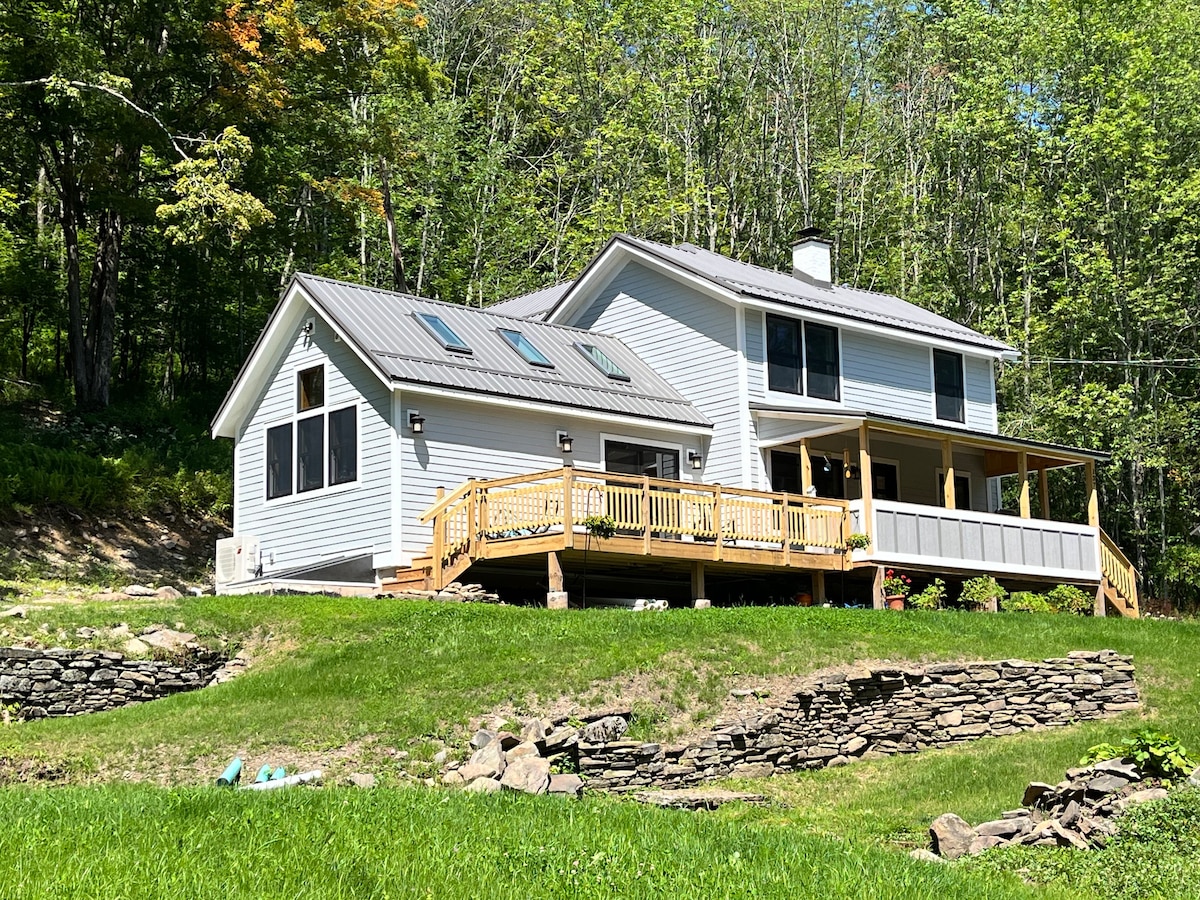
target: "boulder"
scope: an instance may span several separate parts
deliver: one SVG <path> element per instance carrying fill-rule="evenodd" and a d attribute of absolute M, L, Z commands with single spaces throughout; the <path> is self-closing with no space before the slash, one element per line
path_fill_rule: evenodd
<path fill-rule="evenodd" d="M 574 774 L 565 773 L 550 775 L 547 792 L 553 794 L 572 796 L 579 796 L 583 788 L 583 781 L 581 777 Z"/>
<path fill-rule="evenodd" d="M 123 642 L 122 647 L 122 651 L 129 656 L 143 656 L 150 652 L 150 645 L 138 638 L 131 638 Z"/>
<path fill-rule="evenodd" d="M 910 850 L 908 854 L 910 858 L 920 861 L 932 863 L 946 863 L 944 859 L 926 848 L 918 848 Z"/>
<path fill-rule="evenodd" d="M 180 599 L 183 595 L 179 590 L 172 586 L 167 585 L 159 588 L 154 592 L 154 596 L 159 599 L 170 600 Z"/>
<path fill-rule="evenodd" d="M 525 724 L 520 733 L 520 739 L 522 743 L 527 742 L 534 743 L 541 742 L 546 738 L 545 725 L 540 719 L 530 719 Z"/>
<path fill-rule="evenodd" d="M 568 725 L 564 725 L 556 728 L 544 738 L 544 749 L 547 754 L 552 754 L 562 752 L 578 745 L 579 733 L 577 729 Z"/>
<path fill-rule="evenodd" d="M 146 586 L 137 584 L 133 584 L 125 587 L 123 591 L 127 596 L 134 597 L 151 597 L 155 596 L 155 589 Z"/>
<path fill-rule="evenodd" d="M 501 791 L 501 782 L 495 779 L 483 777 L 478 777 L 473 780 L 466 786 L 465 790 L 470 793 L 493 794 Z"/>
<path fill-rule="evenodd" d="M 1086 789 L 1087 793 L 1092 796 L 1100 796 L 1117 792 L 1130 783 L 1130 779 L 1114 774 L 1105 774 L 1092 779 L 1087 782 Z"/>
<path fill-rule="evenodd" d="M 470 747 L 474 750 L 480 750 L 495 739 L 496 733 L 492 731 L 482 729 L 475 732 L 469 742 Z"/>
<path fill-rule="evenodd" d="M 1032 828 L 1033 824 L 1032 819 L 1026 815 L 1022 817 L 1005 818 L 980 824 L 974 829 L 979 836 L 992 836 L 1005 839 L 1010 839 L 1015 836 L 1019 836 Z"/>
<path fill-rule="evenodd" d="M 980 835 L 973 839 L 967 851 L 967 855 L 977 855 L 991 848 L 1007 843 L 1005 839 L 1001 837 L 992 835 Z"/>
<path fill-rule="evenodd" d="M 1125 759 L 1113 759 L 1096 763 L 1090 769 L 1098 774 L 1111 774 L 1125 778 L 1129 781 L 1137 781 L 1142 779 L 1136 763 Z"/>
<path fill-rule="evenodd" d="M 377 781 L 375 776 L 371 774 L 361 773 L 352 773 L 348 779 L 349 783 L 357 788 L 366 789 L 370 789 L 376 787 Z"/>
<path fill-rule="evenodd" d="M 0 618 L 25 618 L 27 615 L 27 611 L 25 607 L 18 605 L 0 612 Z"/>
<path fill-rule="evenodd" d="M 628 721 L 624 717 L 612 715 L 601 718 L 584 726 L 579 733 L 580 741 L 591 744 L 598 744 L 618 740 L 627 732 L 629 726 Z"/>
<path fill-rule="evenodd" d="M 930 828 L 930 834 L 933 841 L 933 851 L 945 859 L 956 859 L 969 852 L 972 843 L 978 834 L 965 820 L 953 813 L 946 813 L 934 820 Z"/>
<path fill-rule="evenodd" d="M 1054 786 L 1049 784 L 1038 782 L 1030 782 L 1024 793 L 1022 801 L 1022 805 L 1026 807 L 1035 807 L 1044 795 L 1051 793 L 1055 790 Z"/>
<path fill-rule="evenodd" d="M 464 768 L 464 776 L 467 768 L 472 766 L 479 767 L 479 776 L 498 778 L 504 774 L 507 763 L 503 749 L 500 741 L 492 741 L 474 754 L 469 761 L 468 766 Z"/>
<path fill-rule="evenodd" d="M 500 782 L 501 787 L 509 790 L 533 794 L 541 794 L 546 792 L 550 778 L 550 761 L 537 757 L 526 756 L 518 759 L 506 767 Z"/>
<path fill-rule="evenodd" d="M 1123 810 L 1131 806 L 1137 805 L 1142 803 L 1166 799 L 1168 795 L 1168 791 L 1162 788 L 1151 788 L 1134 792 L 1128 796 L 1117 801 L 1117 805 L 1119 809 Z"/>
<path fill-rule="evenodd" d="M 536 744 L 527 741 L 523 741 L 513 748 L 505 753 L 508 762 L 511 763 L 520 758 L 532 756 L 540 756 Z"/>

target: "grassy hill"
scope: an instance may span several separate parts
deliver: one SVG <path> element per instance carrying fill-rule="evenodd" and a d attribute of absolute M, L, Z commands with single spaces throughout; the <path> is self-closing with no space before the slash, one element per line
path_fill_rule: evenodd
<path fill-rule="evenodd" d="M 180 623 L 204 637 L 230 636 L 249 642 L 259 659 L 246 675 L 224 686 L 89 717 L 27 723 L 0 729 L 0 773 L 75 785 L 45 790 L 16 785 L 0 790 L 0 815 L 20 816 L 21 827 L 0 833 L 0 853 L 21 863 L 0 876 L 4 897 L 209 895 L 223 885 L 225 896 L 471 896 L 486 890 L 498 896 L 1077 897 L 1085 876 L 1050 852 L 1031 864 L 1047 886 L 1031 887 L 994 865 L 932 867 L 895 852 L 924 843 L 928 822 L 946 810 L 979 822 L 1015 805 L 1027 780 L 1057 780 L 1094 743 L 1121 738 L 1142 720 L 1200 747 L 1200 623 L 1005 614 L 911 613 L 789 608 L 751 608 L 635 614 L 624 611 L 551 612 L 535 609 L 313 598 L 209 597 L 167 602 L 46 605 L 10 629 L 69 641 L 77 625 Z M 1041 657 L 1108 647 L 1134 655 L 1146 709 L 1115 719 L 748 783 L 774 800 L 766 809 L 724 809 L 712 815 L 675 814 L 600 797 L 573 804 L 544 798 L 470 797 L 410 785 L 400 769 L 422 776 L 439 738 L 461 733 L 471 718 L 497 708 L 531 711 L 566 696 L 615 705 L 636 684 L 635 727 L 645 737 L 665 733 L 682 717 L 701 724 L 733 686 L 856 659 L 930 660 Z M 247 798 L 206 787 L 235 752 L 249 761 L 375 772 L 385 788 L 367 793 L 339 787 Z M 1192 843 L 1171 858 L 1200 878 L 1199 823 Z M 87 859 L 64 865 L 61 853 L 87 846 Z M 1107 893 L 1111 896 L 1183 896 L 1168 892 Z"/>

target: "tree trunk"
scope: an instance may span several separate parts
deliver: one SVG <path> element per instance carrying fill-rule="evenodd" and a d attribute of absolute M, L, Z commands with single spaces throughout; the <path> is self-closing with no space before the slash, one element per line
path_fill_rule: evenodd
<path fill-rule="evenodd" d="M 395 290 L 402 293 L 409 293 L 405 275 L 403 260 L 396 229 L 394 211 L 390 187 L 390 169 L 386 160 L 380 157 L 379 166 L 379 175 L 381 187 L 382 202 L 392 262 L 393 285 Z"/>
<path fill-rule="evenodd" d="M 120 211 L 110 209 L 102 211 L 98 218 L 96 255 L 89 290 L 89 318 L 85 342 L 89 382 L 83 405 L 91 407 L 106 407 L 110 399 L 111 371 L 114 348 L 116 306 L 122 245 L 125 224 Z"/>

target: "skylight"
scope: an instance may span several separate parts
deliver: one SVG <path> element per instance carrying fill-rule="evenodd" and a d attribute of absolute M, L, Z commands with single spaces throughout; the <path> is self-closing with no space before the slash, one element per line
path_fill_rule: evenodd
<path fill-rule="evenodd" d="M 472 350 L 439 316 L 429 313 L 415 313 L 416 318 L 422 323 L 431 334 L 439 340 L 445 349 L 460 353 L 471 354 Z"/>
<path fill-rule="evenodd" d="M 536 366 L 547 368 L 554 368 L 553 363 L 542 353 L 533 344 L 522 332 L 508 329 L 497 329 L 500 335 L 529 363 Z"/>
<path fill-rule="evenodd" d="M 629 376 L 599 348 L 591 344 L 575 343 L 575 347 L 594 365 L 610 379 L 627 382 L 631 380 Z"/>

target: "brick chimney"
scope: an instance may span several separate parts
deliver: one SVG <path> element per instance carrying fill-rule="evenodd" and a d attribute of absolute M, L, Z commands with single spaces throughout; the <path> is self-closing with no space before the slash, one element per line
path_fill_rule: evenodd
<path fill-rule="evenodd" d="M 819 228 L 807 227 L 801 231 L 792 245 L 793 261 L 793 276 L 827 286 L 832 283 L 832 270 L 831 257 L 832 243 Z"/>

